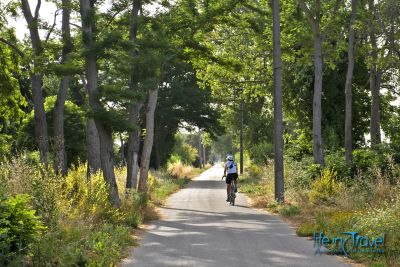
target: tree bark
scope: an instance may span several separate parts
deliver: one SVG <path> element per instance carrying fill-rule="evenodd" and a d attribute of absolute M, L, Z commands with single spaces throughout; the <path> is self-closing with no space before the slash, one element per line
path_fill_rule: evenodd
<path fill-rule="evenodd" d="M 244 151 L 243 142 L 243 137 L 244 119 L 244 104 L 243 100 L 241 100 L 240 105 L 240 142 L 240 174 L 243 174 L 244 166 L 244 160 L 243 149 Z"/>
<path fill-rule="evenodd" d="M 315 73 L 313 105 L 313 150 L 314 160 L 317 164 L 324 165 L 324 159 L 323 148 L 321 124 L 322 114 L 321 100 L 322 96 L 322 82 L 323 70 L 322 47 L 322 41 L 321 36 L 319 32 L 317 32 L 314 37 L 314 61 Z"/>
<path fill-rule="evenodd" d="M 44 106 L 44 99 L 42 94 L 43 74 L 37 72 L 37 69 L 41 69 L 40 68 L 35 58 L 33 61 L 34 68 L 30 70 L 30 78 L 32 89 L 32 93 L 34 105 L 35 136 L 39 147 L 40 157 L 40 161 L 45 164 L 47 164 L 48 148 L 49 150 L 48 139 L 48 130 L 45 111 Z M 39 0 L 33 17 L 28 0 L 21 0 L 21 5 L 23 14 L 28 25 L 31 41 L 31 45 L 33 49 L 33 53 L 34 57 L 37 58 L 41 56 L 43 52 L 42 43 L 39 35 L 38 26 L 38 17 L 41 4 L 41 1 Z"/>
<path fill-rule="evenodd" d="M 274 168 L 275 190 L 275 200 L 280 203 L 284 201 L 284 187 L 283 154 L 283 125 L 282 102 L 282 78 L 281 74 L 282 70 L 281 47 L 280 40 L 280 13 L 279 0 L 272 0 L 273 16 L 273 55 L 274 77 Z"/>
<path fill-rule="evenodd" d="M 313 107 L 313 152 L 314 162 L 323 166 L 324 166 L 325 162 L 324 161 L 323 144 L 321 118 L 322 120 L 322 109 L 321 105 L 322 91 L 323 62 L 322 51 L 322 40 L 323 40 L 320 29 L 321 8 L 321 4 L 319 0 L 316 1 L 316 18 L 313 17 L 310 11 L 303 0 L 299 0 L 300 6 L 306 16 L 310 26 L 313 32 L 314 49 L 313 53 L 314 63 L 314 84 Z"/>
<path fill-rule="evenodd" d="M 127 166 L 127 172 L 126 189 L 137 189 L 138 175 L 139 167 L 138 162 L 140 146 L 140 136 L 141 130 L 139 120 L 140 111 L 143 105 L 142 103 L 138 103 L 133 106 L 131 110 L 130 118 L 130 122 L 138 127 L 133 131 L 129 132 L 128 143 Z"/>
<path fill-rule="evenodd" d="M 114 206 L 120 206 L 120 200 L 114 172 L 113 145 L 112 133 L 110 129 L 106 128 L 102 121 L 95 116 L 94 121 L 98 132 L 100 143 L 100 157 L 103 174 L 105 180 L 109 186 L 111 200 Z M 85 53 L 85 69 L 87 80 L 87 88 L 89 95 L 89 104 L 94 113 L 102 111 L 102 107 L 99 100 L 98 79 L 98 70 L 96 54 L 91 53 Z M 95 10 L 94 5 L 97 0 L 80 0 L 80 9 L 82 20 L 82 35 L 84 48 L 89 51 L 96 43 L 94 32 L 95 28 Z"/>
<path fill-rule="evenodd" d="M 143 193 L 147 193 L 148 188 L 147 187 L 147 182 L 149 167 L 151 153 L 153 144 L 154 130 L 154 115 L 157 103 L 158 93 L 159 88 L 149 91 L 148 97 L 148 101 L 146 115 L 146 135 L 144 141 L 142 153 L 141 157 L 140 172 L 140 176 L 139 180 L 138 191 Z"/>
<path fill-rule="evenodd" d="M 345 89 L 345 156 L 346 164 L 350 165 L 352 161 L 352 100 L 352 84 L 354 65 L 354 46 L 355 34 L 354 25 L 356 17 L 357 11 L 357 0 L 352 0 L 352 10 L 349 28 L 348 53 L 348 66 L 346 78 Z"/>
<path fill-rule="evenodd" d="M 54 130 L 54 142 L 53 146 L 54 152 L 54 163 L 55 172 L 63 175 L 64 177 L 67 173 L 67 158 L 65 149 L 64 130 L 64 109 L 67 92 L 71 78 L 68 74 L 61 79 L 60 86 L 55 104 L 53 120 Z M 62 0 L 62 8 L 63 12 L 62 25 L 62 34 L 63 44 L 61 64 L 65 64 L 68 60 L 69 53 L 72 51 L 72 45 L 70 30 L 70 0 Z"/>
<path fill-rule="evenodd" d="M 92 173 L 95 173 L 101 169 L 100 148 L 100 142 L 98 132 L 93 118 L 87 118 L 86 123 L 86 139 L 88 154 L 88 176 L 89 178 Z"/>
<path fill-rule="evenodd" d="M 377 66 L 378 56 L 378 52 L 377 39 L 374 27 L 371 22 L 370 28 L 370 32 L 371 48 L 372 48 L 371 55 L 372 61 L 370 69 L 370 87 L 372 99 L 371 108 L 370 128 L 371 142 L 371 146 L 373 147 L 381 143 L 380 120 L 380 87 L 382 72 Z M 376 8 L 374 4 L 374 0 L 369 0 L 368 4 L 370 12 L 372 12 L 374 21 L 377 19 L 376 12 Z"/>
<path fill-rule="evenodd" d="M 140 146 L 140 128 L 139 119 L 140 111 L 143 105 L 143 101 L 138 101 L 133 103 L 130 109 L 129 121 L 132 125 L 136 126 L 136 130 L 128 132 L 128 144 L 127 167 L 127 171 L 126 188 L 129 189 L 134 188 L 136 191 L 138 182 L 138 173 L 139 167 L 138 162 Z M 135 45 L 137 36 L 138 24 L 138 17 L 141 5 L 141 0 L 133 0 L 132 5 L 129 38 L 133 45 Z M 136 82 L 136 70 L 134 66 L 129 84 L 130 90 L 134 91 L 137 90 Z M 131 53 L 132 60 L 137 56 L 137 52 L 134 48 Z"/>

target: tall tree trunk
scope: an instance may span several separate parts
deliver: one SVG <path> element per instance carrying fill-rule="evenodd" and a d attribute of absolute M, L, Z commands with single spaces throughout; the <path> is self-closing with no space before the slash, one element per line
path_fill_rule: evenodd
<path fill-rule="evenodd" d="M 243 142 L 243 137 L 244 119 L 244 104 L 243 100 L 241 100 L 240 105 L 240 142 L 240 174 L 243 174 L 244 166 L 244 160 L 243 149 L 244 151 Z"/>
<path fill-rule="evenodd" d="M 105 180 L 109 186 L 111 200 L 114 206 L 120 206 L 120 201 L 114 171 L 113 144 L 112 133 L 110 129 L 106 128 L 102 121 L 95 117 L 94 120 L 98 133 L 100 142 L 100 157 L 103 174 Z M 85 69 L 87 80 L 87 88 L 89 95 L 89 103 L 90 107 L 95 113 L 101 111 L 102 107 L 99 100 L 98 79 L 98 70 L 96 54 L 90 53 L 86 53 L 85 58 Z M 92 49 L 92 48 L 96 42 L 94 33 L 95 25 L 95 10 L 94 5 L 97 0 L 80 0 L 80 9 L 82 20 L 82 33 L 84 48 L 88 50 Z"/>
<path fill-rule="evenodd" d="M 148 101 L 146 115 L 146 134 L 143 145 L 140 168 L 140 175 L 138 188 L 139 192 L 147 193 L 147 182 L 149 167 L 151 153 L 153 144 L 154 130 L 154 115 L 157 103 L 158 93 L 159 88 L 149 91 L 148 97 Z"/>
<path fill-rule="evenodd" d="M 64 106 L 67 92 L 69 84 L 71 77 L 67 76 L 62 78 L 59 90 L 57 94 L 57 99 L 55 105 L 53 118 L 54 132 L 54 142 L 53 146 L 54 152 L 54 164 L 55 172 L 64 176 L 67 174 L 67 158 L 65 149 L 64 138 Z"/>
<path fill-rule="evenodd" d="M 61 173 L 64 177 L 67 173 L 67 158 L 65 149 L 64 136 L 64 108 L 67 92 L 71 78 L 68 74 L 61 79 L 60 86 L 55 104 L 53 119 L 54 131 L 54 158 L 55 162 L 54 167 L 56 173 Z M 68 60 L 69 53 L 72 51 L 72 43 L 70 31 L 70 0 L 62 0 L 62 8 L 63 12 L 62 25 L 62 34 L 63 42 L 62 57 L 61 64 L 65 64 Z"/>
<path fill-rule="evenodd" d="M 139 168 L 138 161 L 140 146 L 140 136 L 141 130 L 139 120 L 140 111 L 143 105 L 142 103 L 138 103 L 133 106 L 131 110 L 130 117 L 130 123 L 137 125 L 136 130 L 129 132 L 128 143 L 127 166 L 127 172 L 126 189 L 135 189 L 136 191 L 138 179 L 138 174 Z"/>
<path fill-rule="evenodd" d="M 283 158 L 283 126 L 282 103 L 282 79 L 281 75 L 282 69 L 281 50 L 280 37 L 280 13 L 279 0 L 272 0 L 273 16 L 273 54 L 274 76 L 274 166 L 275 188 L 275 197 L 276 201 L 280 202 L 284 202 L 284 181 Z"/>
<path fill-rule="evenodd" d="M 89 178 L 92 173 L 95 173 L 101 169 L 100 148 L 100 142 L 98 132 L 93 118 L 87 118 L 86 123 L 86 139 L 88 158 L 88 176 Z"/>
<path fill-rule="evenodd" d="M 322 44 L 323 40 L 320 29 L 321 9 L 321 4 L 320 0 L 317 0 L 315 6 L 316 14 L 314 18 L 309 9 L 303 0 L 299 0 L 299 4 L 306 16 L 313 33 L 314 49 L 313 53 L 314 63 L 314 85 L 313 108 L 313 152 L 314 162 L 321 165 L 324 165 L 324 160 L 322 130 L 321 120 L 322 118 L 322 109 L 321 105 L 322 91 L 323 63 L 322 50 Z"/>
<path fill-rule="evenodd" d="M 47 158 L 49 146 L 48 145 L 48 130 L 45 111 L 44 106 L 44 99 L 42 93 L 43 75 L 37 72 L 37 69 L 40 69 L 36 58 L 42 57 L 43 50 L 42 43 L 39 35 L 38 26 L 39 15 L 40 5 L 39 1 L 36 7 L 34 17 L 32 14 L 28 0 L 21 0 L 21 5 L 23 14 L 28 25 L 31 41 L 31 45 L 33 49 L 33 54 L 35 59 L 33 61 L 34 66 L 34 70 L 30 70 L 30 78 L 32 89 L 32 93 L 34 105 L 35 136 L 38 143 L 40 155 L 40 161 L 45 164 L 47 164 Z"/>
<path fill-rule="evenodd" d="M 345 156 L 346 164 L 351 164 L 352 160 L 352 84 L 354 65 L 354 44 L 355 34 L 354 25 L 356 17 L 357 11 L 357 0 L 352 0 L 352 10 L 349 28 L 348 53 L 348 66 L 346 78 L 345 89 Z"/>
<path fill-rule="evenodd" d="M 323 61 L 322 54 L 322 38 L 319 31 L 314 34 L 314 62 L 315 74 L 313 104 L 313 154 L 315 163 L 322 165 L 324 164 L 323 142 L 322 137 L 322 127 L 321 123 L 322 117 L 322 108 L 321 104 L 322 92 Z"/>
<path fill-rule="evenodd" d="M 87 172 L 87 176 L 89 180 L 91 173 L 95 173 L 101 169 L 100 148 L 100 142 L 98 132 L 95 123 L 94 119 L 90 117 L 87 117 L 86 122 L 86 135 L 87 155 L 88 159 Z M 87 94 L 89 94 L 88 89 L 87 83 L 85 77 L 81 74 L 81 80 Z"/>
<path fill-rule="evenodd" d="M 127 171 L 126 188 L 129 189 L 133 188 L 137 190 L 138 178 L 138 169 L 139 171 L 138 161 L 140 145 L 140 128 L 139 119 L 140 111 L 143 105 L 143 101 L 137 101 L 133 103 L 130 109 L 129 121 L 132 125 L 136 126 L 136 130 L 128 132 L 128 144 L 127 167 Z M 138 18 L 139 12 L 141 5 L 141 0 L 133 0 L 132 5 L 129 37 L 133 45 L 135 45 L 137 36 L 138 24 Z M 138 89 L 137 88 L 136 70 L 134 65 L 131 76 L 129 84 L 130 90 L 134 91 Z M 131 54 L 132 60 L 137 56 L 137 50 L 133 50 Z"/>
<path fill-rule="evenodd" d="M 372 61 L 370 69 L 370 87 L 372 99 L 371 108 L 370 128 L 371 142 L 372 147 L 377 145 L 381 143 L 380 122 L 380 96 L 381 70 L 377 67 L 378 56 L 378 52 L 377 39 L 374 26 L 371 22 L 370 28 L 370 32 L 371 48 L 372 48 L 371 55 Z M 369 11 L 373 14 L 373 20 L 377 20 L 376 12 L 376 8 L 374 4 L 374 0 L 368 0 Z"/>
<path fill-rule="evenodd" d="M 203 160 L 202 145 L 201 134 L 201 130 L 199 130 L 198 137 L 198 148 L 199 164 L 199 168 L 203 168 Z"/>

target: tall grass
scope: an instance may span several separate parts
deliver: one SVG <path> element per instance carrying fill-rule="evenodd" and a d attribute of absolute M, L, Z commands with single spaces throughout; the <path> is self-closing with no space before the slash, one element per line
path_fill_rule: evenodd
<path fill-rule="evenodd" d="M 9 254 L 8 262 L 13 261 L 18 266 L 115 266 L 123 256 L 127 247 L 136 244 L 130 232 L 145 220 L 146 215 L 154 204 L 161 204 L 168 196 L 186 184 L 191 176 L 199 170 L 177 163 L 169 166 L 167 171 L 152 171 L 149 175 L 149 197 L 132 191 L 126 192 L 125 188 L 126 178 L 126 168 L 116 168 L 115 172 L 121 200 L 121 205 L 118 209 L 111 205 L 108 187 L 100 172 L 92 175 L 89 180 L 86 175 L 87 166 L 83 164 L 73 167 L 65 178 L 59 177 L 49 168 L 34 164 L 20 156 L 0 165 L 0 195 L 13 202 L 13 196 L 29 196 L 25 201 L 40 219 L 44 227 L 35 232 L 26 233 L 26 236 L 34 234 L 39 238 L 29 238 L 30 242 L 23 254 Z M 24 208 L 23 212 L 30 213 L 28 209 Z"/>
<path fill-rule="evenodd" d="M 370 164 L 368 168 L 359 169 L 352 178 L 348 177 L 343 178 L 330 168 L 324 169 L 314 165 L 307 159 L 301 162 L 289 161 L 285 162 L 285 203 L 279 204 L 274 201 L 274 185 L 273 162 L 269 162 L 267 166 L 259 167 L 251 166 L 241 182 L 242 188 L 253 200 L 254 205 L 265 208 L 270 211 L 278 213 L 291 223 L 297 227 L 297 233 L 302 236 L 310 236 L 315 232 L 322 231 L 329 236 L 337 236 L 346 231 L 355 231 L 362 235 L 372 238 L 385 234 L 387 238 L 386 243 L 386 251 L 383 255 L 373 254 L 354 254 L 353 258 L 372 266 L 400 266 L 400 165 L 392 160 L 390 155 L 388 155 L 387 163 L 384 168 L 380 164 Z"/>

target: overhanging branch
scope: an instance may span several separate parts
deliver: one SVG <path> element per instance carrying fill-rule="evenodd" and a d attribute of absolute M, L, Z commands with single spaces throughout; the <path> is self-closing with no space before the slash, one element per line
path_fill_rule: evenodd
<path fill-rule="evenodd" d="M 15 51 L 22 57 L 26 56 L 25 55 L 16 45 L 9 41 L 1 37 L 0 38 L 0 42 L 1 42 L 7 45 L 13 49 Z"/>

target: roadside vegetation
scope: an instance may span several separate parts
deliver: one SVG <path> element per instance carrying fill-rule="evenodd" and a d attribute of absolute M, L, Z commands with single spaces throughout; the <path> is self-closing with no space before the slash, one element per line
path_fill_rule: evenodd
<path fill-rule="evenodd" d="M 179 154 L 175 154 L 175 162 L 168 163 L 167 167 L 149 171 L 148 196 L 133 190 L 125 190 L 126 176 L 126 167 L 119 167 L 115 170 L 117 182 L 120 194 L 121 204 L 117 209 L 111 204 L 108 187 L 100 172 L 87 177 L 87 165 L 81 164 L 72 167 L 66 177 L 57 176 L 51 169 L 46 168 L 42 165 L 34 163 L 24 156 L 13 158 L 0 164 L 0 234 L 1 238 L 0 249 L 0 266 L 115 266 L 126 254 L 128 247 L 137 245 L 133 233 L 143 222 L 157 218 L 156 207 L 162 205 L 168 196 L 181 188 L 196 175 L 200 174 L 202 170 L 182 163 Z"/>
<path fill-rule="evenodd" d="M 280 215 L 295 228 L 298 235 L 311 238 L 313 234 L 322 232 L 328 236 L 341 236 L 343 232 L 353 231 L 370 238 L 374 238 L 385 235 L 385 253 L 358 253 L 350 255 L 352 259 L 370 266 L 400 266 L 400 221 L 400 155 L 398 150 L 382 145 L 379 150 L 359 149 L 354 151 L 353 165 L 351 167 L 341 164 L 344 152 L 337 152 L 326 155 L 326 164 L 325 168 L 313 164 L 311 156 L 303 155 L 300 160 L 290 156 L 285 157 L 285 203 L 277 203 L 274 199 L 274 174 L 273 161 L 268 161 L 267 165 L 262 166 L 254 164 L 248 167 L 246 173 L 241 181 L 241 191 L 249 195 L 255 207 L 263 208 L 273 213 Z"/>

